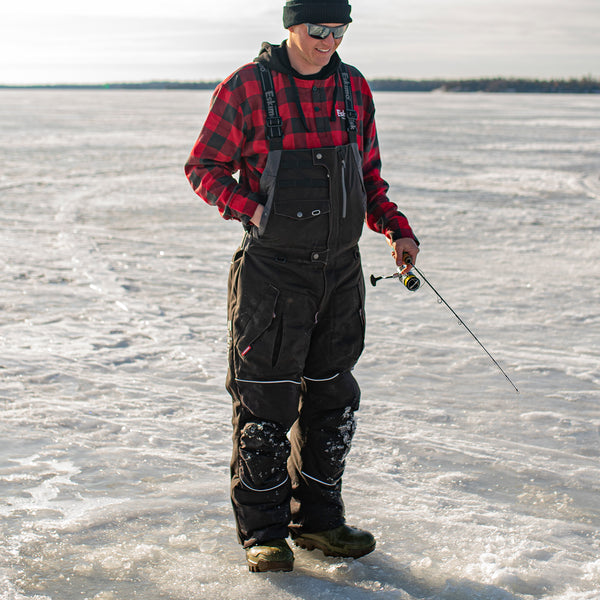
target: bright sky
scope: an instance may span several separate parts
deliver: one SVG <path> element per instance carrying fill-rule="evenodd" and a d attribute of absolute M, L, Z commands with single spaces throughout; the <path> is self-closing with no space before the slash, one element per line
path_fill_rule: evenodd
<path fill-rule="evenodd" d="M 94 83 L 124 81 L 172 80 L 190 81 L 222 79 L 239 66 L 254 59 L 263 40 L 278 43 L 287 37 L 282 25 L 282 0 L 104 0 L 95 3 L 84 0 L 33 0 L 0 7 L 0 84 L 39 83 Z M 600 0 L 351 0 L 353 23 L 339 51 L 345 61 L 358 67 L 368 77 L 435 78 L 517 76 L 538 78 L 600 76 Z"/>

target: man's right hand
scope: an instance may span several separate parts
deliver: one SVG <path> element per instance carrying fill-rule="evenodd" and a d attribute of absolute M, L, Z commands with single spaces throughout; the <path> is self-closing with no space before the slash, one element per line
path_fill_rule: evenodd
<path fill-rule="evenodd" d="M 251 223 L 257 227 L 259 227 L 263 212 L 264 208 L 262 204 L 258 204 L 256 209 L 250 221 Z"/>

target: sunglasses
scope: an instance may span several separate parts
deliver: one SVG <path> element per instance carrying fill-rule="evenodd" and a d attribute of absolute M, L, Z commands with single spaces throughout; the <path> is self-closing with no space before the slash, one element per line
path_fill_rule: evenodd
<path fill-rule="evenodd" d="M 335 39 L 339 39 L 343 37 L 349 26 L 349 23 L 334 27 L 328 27 L 323 25 L 317 24 L 306 23 L 309 36 L 315 39 L 327 39 L 331 33 Z"/>

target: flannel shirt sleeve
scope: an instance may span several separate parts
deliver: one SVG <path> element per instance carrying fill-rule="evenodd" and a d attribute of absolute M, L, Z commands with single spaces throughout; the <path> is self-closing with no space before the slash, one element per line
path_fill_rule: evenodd
<path fill-rule="evenodd" d="M 231 85 L 233 77 L 218 85 L 213 95 L 208 115 L 202 129 L 185 166 L 186 176 L 195 192 L 209 204 L 217 207 L 223 218 L 241 221 L 244 225 L 248 224 L 258 205 L 264 203 L 261 194 L 239 184 L 233 176 L 240 169 L 247 128 L 242 108 L 243 100 L 240 87 Z"/>
<path fill-rule="evenodd" d="M 363 157 L 363 174 L 367 196 L 367 214 L 366 221 L 369 228 L 376 232 L 385 234 L 391 241 L 403 238 L 413 238 L 418 245 L 418 240 L 412 230 L 407 218 L 387 196 L 389 185 L 381 176 L 381 160 L 375 118 L 375 109 L 372 95 L 367 83 L 363 78 L 362 88 L 364 107 L 363 138 L 364 142 Z"/>

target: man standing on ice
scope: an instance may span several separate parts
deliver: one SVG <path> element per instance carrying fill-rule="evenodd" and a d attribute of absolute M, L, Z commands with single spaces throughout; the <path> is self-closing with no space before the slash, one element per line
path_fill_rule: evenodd
<path fill-rule="evenodd" d="M 237 70 L 216 88 L 207 118 L 186 165 L 186 174 L 196 193 L 211 205 L 216 205 L 224 218 L 242 221 L 246 234 L 233 258 L 228 282 L 229 362 L 227 388 L 233 399 L 234 446 L 231 467 L 231 493 L 238 533 L 251 571 L 292 571 L 294 556 L 286 540 L 289 534 L 298 547 L 321 550 L 327 555 L 358 558 L 374 550 L 375 540 L 370 533 L 346 525 L 341 493 L 342 475 L 355 427 L 354 413 L 359 407 L 360 390 L 351 372 L 364 346 L 364 284 L 358 244 L 365 218 L 369 228 L 386 236 L 398 266 L 407 253 L 415 263 L 419 246 L 406 218 L 387 197 L 388 184 L 382 179 L 372 94 L 360 71 L 341 62 L 336 51 L 351 21 L 348 0 L 288 0 L 283 8 L 283 23 L 290 36 L 280 45 L 263 44 L 257 59 Z M 239 170 L 239 182 L 232 177 Z"/>

